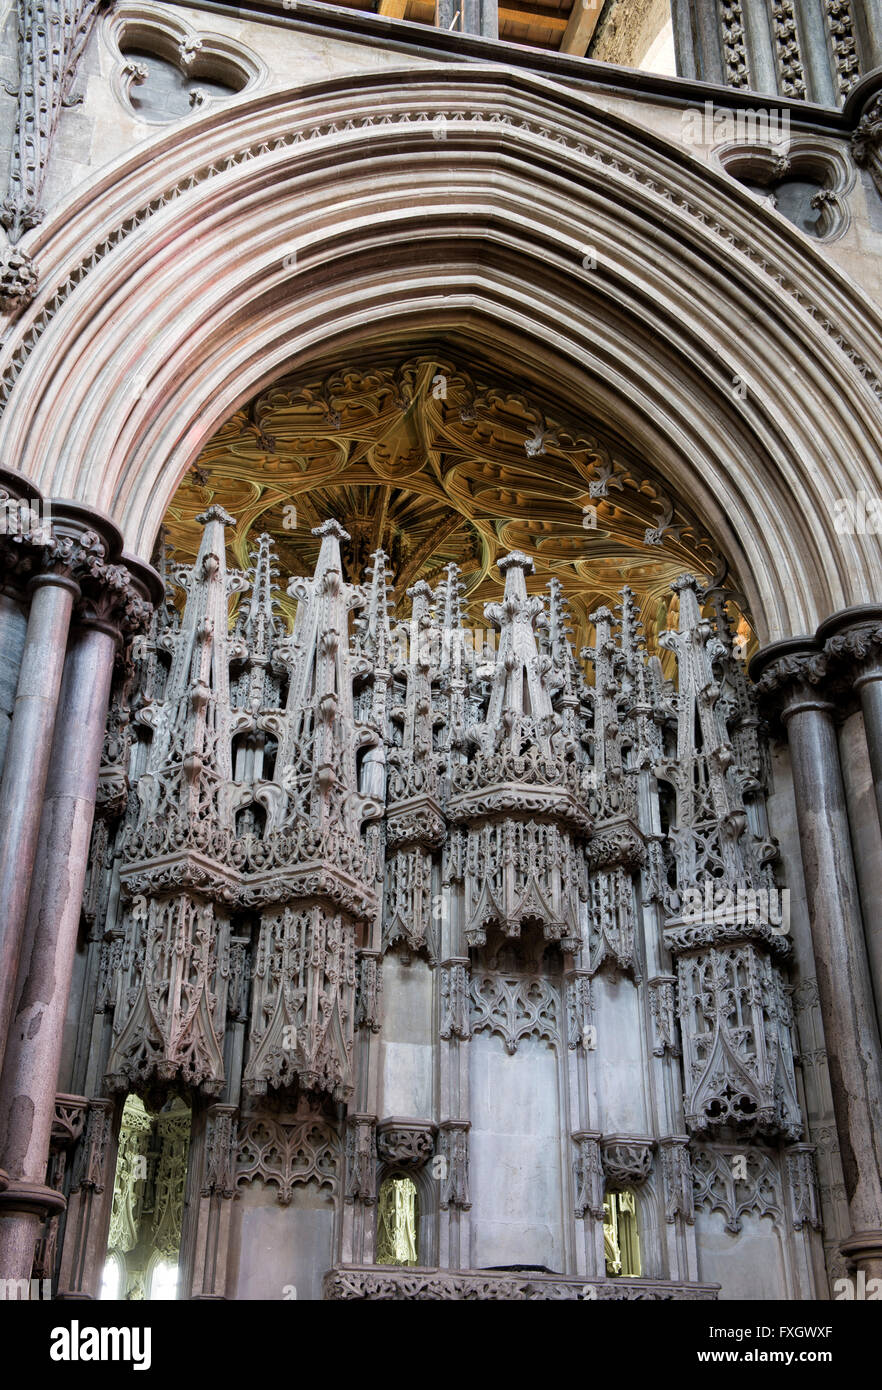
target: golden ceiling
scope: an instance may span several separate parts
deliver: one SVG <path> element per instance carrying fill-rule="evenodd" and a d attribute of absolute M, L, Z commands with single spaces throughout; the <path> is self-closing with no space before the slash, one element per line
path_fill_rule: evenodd
<path fill-rule="evenodd" d="M 400 611 L 407 612 L 406 591 L 419 577 L 434 585 L 450 560 L 461 566 L 470 625 L 484 627 L 483 604 L 498 598 L 501 585 L 495 562 L 513 548 L 529 552 L 537 566 L 529 587 L 539 591 L 556 574 L 572 609 L 577 649 L 593 636 L 589 616 L 600 604 L 615 605 L 622 585 L 629 585 L 637 597 L 651 650 L 658 630 L 673 622 L 669 582 L 686 569 L 721 584 L 726 569 L 705 529 L 623 443 L 546 407 L 494 368 L 464 367 L 431 350 L 420 355 L 331 366 L 278 382 L 229 419 L 207 445 L 177 491 L 166 517 L 165 534 L 177 563 L 195 559 L 200 529 L 194 518 L 213 501 L 223 505 L 239 523 L 230 534 L 230 565 L 245 567 L 256 536 L 265 530 L 275 537 L 282 575 L 311 573 L 319 549 L 310 529 L 333 515 L 353 538 L 343 550 L 348 579 L 361 581 L 370 554 L 381 546 L 390 557 Z M 754 644 L 748 622 L 739 616 L 741 639 Z"/>

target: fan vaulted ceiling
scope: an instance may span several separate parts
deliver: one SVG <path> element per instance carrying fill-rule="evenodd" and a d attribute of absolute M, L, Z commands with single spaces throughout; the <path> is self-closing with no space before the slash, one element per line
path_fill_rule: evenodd
<path fill-rule="evenodd" d="M 673 621 L 669 583 L 687 569 L 722 586 L 727 568 L 700 522 L 620 440 L 549 409 L 516 383 L 471 362 L 467 368 L 440 351 L 332 364 L 277 382 L 232 416 L 210 441 L 178 489 L 166 517 L 165 539 L 176 561 L 193 561 L 201 529 L 195 518 L 211 503 L 220 502 L 238 521 L 230 534 L 230 564 L 244 568 L 260 532 L 274 536 L 283 575 L 311 573 L 319 548 L 311 528 L 333 515 L 352 537 L 343 550 L 348 579 L 361 581 L 371 553 L 380 547 L 390 556 L 399 611 L 407 612 L 407 590 L 418 578 L 436 584 L 450 560 L 461 567 L 469 622 L 476 630 L 484 627 L 483 605 L 499 597 L 498 559 L 514 548 L 528 552 L 537 564 L 530 588 L 541 589 L 556 575 L 570 604 L 577 647 L 591 640 L 590 614 L 601 605 L 614 606 L 624 584 L 635 592 L 651 648 L 658 630 Z M 742 641 L 753 639 L 746 620 L 738 615 Z M 294 603 L 281 595 L 283 610 Z"/>

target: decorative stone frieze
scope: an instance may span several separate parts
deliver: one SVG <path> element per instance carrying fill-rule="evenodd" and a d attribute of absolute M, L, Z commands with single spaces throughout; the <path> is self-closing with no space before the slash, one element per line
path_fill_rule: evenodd
<path fill-rule="evenodd" d="M 793 0 L 773 0 L 771 13 L 781 95 L 801 100 L 806 99 L 806 81 L 799 41 L 799 36 Z"/>
<path fill-rule="evenodd" d="M 520 1041 L 527 1037 L 543 1038 L 553 1043 L 560 1040 L 560 1002 L 558 989 L 540 977 L 507 978 L 496 974 L 476 974 L 471 981 L 471 1034 L 487 1031 L 498 1034 L 503 1039 L 507 1052 L 512 1055 L 516 1052 Z"/>
<path fill-rule="evenodd" d="M 726 85 L 738 88 L 750 87 L 750 78 L 746 46 L 744 19 L 741 0 L 721 0 L 720 17 Z"/>
<path fill-rule="evenodd" d="M 325 1275 L 323 1297 L 331 1301 L 355 1300 L 474 1301 L 620 1301 L 687 1301 L 716 1299 L 719 1286 L 631 1278 L 619 1280 L 563 1279 L 550 1276 L 466 1270 L 460 1271 L 417 1271 L 369 1266 L 337 1266 Z"/>
<path fill-rule="evenodd" d="M 840 98 L 845 99 L 859 79 L 861 71 L 855 31 L 852 0 L 824 0 L 824 14 L 830 38 L 837 84 Z"/>
<path fill-rule="evenodd" d="M 747 1213 L 779 1220 L 785 1215 L 781 1178 L 774 1154 L 753 1148 L 743 1149 L 721 1146 L 712 1148 L 695 1147 L 692 1154 L 695 1207 L 724 1213 L 726 1231 L 736 1235 L 741 1229 L 743 1216 Z"/>

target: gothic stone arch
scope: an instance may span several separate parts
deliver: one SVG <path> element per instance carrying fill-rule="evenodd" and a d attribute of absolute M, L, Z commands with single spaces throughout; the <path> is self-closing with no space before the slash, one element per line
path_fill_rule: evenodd
<path fill-rule="evenodd" d="M 722 176 L 596 103 L 539 78 L 475 67 L 464 77 L 450 69 L 349 77 L 237 102 L 154 141 L 151 154 L 122 158 L 27 240 L 41 271 L 41 291 L 17 322 L 0 359 L 8 399 L 0 432 L 2 454 L 45 490 L 101 507 L 121 526 L 127 547 L 146 558 L 176 483 L 220 422 L 260 387 L 316 352 L 431 330 L 495 344 L 529 372 L 593 411 L 618 419 L 679 491 L 689 496 L 740 572 L 762 637 L 770 641 L 812 629 L 833 610 L 874 597 L 881 563 L 873 541 L 834 533 L 835 498 L 877 490 L 882 389 L 873 372 L 879 311 L 809 245 Z"/>
<path fill-rule="evenodd" d="M 882 1074 L 860 905 L 873 880 L 856 877 L 830 699 L 855 686 L 871 733 L 881 724 L 878 609 L 880 558 L 873 536 L 837 533 L 835 499 L 879 490 L 881 386 L 874 371 L 880 312 L 806 240 L 724 177 L 600 104 L 540 78 L 475 64 L 346 77 L 238 100 L 163 134 L 100 174 L 21 244 L 40 269 L 39 292 L 13 323 L 0 357 L 5 404 L 0 452 L 19 469 L 8 485 L 59 499 L 50 575 L 35 592 L 52 592 L 60 635 L 43 682 L 61 693 L 53 752 L 31 776 L 30 805 L 77 799 L 86 826 L 92 818 L 116 634 L 143 630 L 162 591 L 145 562 L 175 486 L 221 422 L 265 385 L 317 355 L 432 335 L 503 354 L 543 390 L 619 423 L 678 494 L 685 494 L 734 565 L 767 648 L 755 667 L 760 694 L 781 711 L 788 730 L 799 838 L 824 1028 L 838 1065 L 834 1097 L 848 1211 L 831 1256 L 877 1273 L 882 1210 L 879 1108 Z M 793 1112 L 784 1002 L 772 1018 L 751 1020 L 779 1048 L 787 1095 L 753 1097 L 746 1079 L 733 1103 L 750 1102 L 789 1143 L 775 1171 L 775 1198 L 803 1238 L 800 1288 L 813 1289 L 808 1247 L 819 1221 L 811 1164 Z M 441 1198 L 440 1272 L 399 1296 L 430 1296 L 433 1278 L 455 1296 L 516 1297 L 525 1282 L 461 1273 L 468 1256 L 468 1120 L 440 1119 L 438 1146 L 449 1167 Z M 69 981 L 80 897 L 86 846 L 69 833 L 63 852 L 48 828 L 27 862 L 38 861 L 27 909 L 34 958 L 64 941 L 59 974 Z M 326 1297 L 383 1296 L 384 1284 L 358 1264 L 369 1253 L 376 1116 L 358 1112 L 347 1117 L 347 1201 L 340 1251 L 348 1269 L 328 1274 Z M 701 1297 L 686 1135 L 656 1134 L 671 1270 Z M 597 1266 L 604 1154 L 601 1131 L 571 1132 L 580 1278 Z M 52 1108 L 42 1104 L 10 1197 L 50 1214 L 61 1204 L 43 1184 Z M 655 1034 L 652 1055 L 665 1065 L 678 1054 L 671 977 L 650 961 L 645 986 Z M 80 1214 L 99 1196 L 106 1165 L 105 1113 L 96 1100 L 77 1172 Z M 233 1120 L 221 1102 L 204 1197 L 209 1207 L 233 1188 Z M 733 1210 L 762 1205 L 765 1177 L 758 1158 L 742 1177 L 723 1171 L 719 1180 Z M 586 971 L 566 980 L 575 1052 L 591 1027 Z M 753 947 L 719 946 L 707 979 L 760 970 Z M 462 958 L 447 959 L 451 1040 L 465 1041 Z M 712 725 L 718 697 L 709 666 L 690 662 L 690 698 Z M 680 657 L 703 626 L 690 580 L 682 582 Z M 689 962 L 710 953 L 687 924 L 669 933 L 671 950 Z M 19 1029 L 7 1055 L 11 1095 L 29 1060 Z M 634 847 L 625 833 L 604 838 L 605 873 Z M 745 810 L 730 805 L 725 825 L 744 834 Z M 63 651 L 76 588 L 80 625 Z M 30 928 L 51 919 L 56 937 L 45 941 Z M 365 949 L 358 968 L 370 977 L 377 951 Z M 717 1075 L 692 1078 L 701 1101 Z M 803 942 L 807 1007 L 814 978 Z M 672 1296 L 657 1283 L 633 1296 Z M 509 575 L 512 601 L 527 598 Z"/>

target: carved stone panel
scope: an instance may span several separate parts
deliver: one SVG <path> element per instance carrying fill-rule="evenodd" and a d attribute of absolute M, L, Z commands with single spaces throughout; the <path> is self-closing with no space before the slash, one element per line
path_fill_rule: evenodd
<path fill-rule="evenodd" d="M 435 1125 L 428 1121 L 393 1118 L 381 1121 L 377 1126 L 377 1152 L 380 1160 L 393 1166 L 417 1167 L 426 1163 L 433 1156 L 435 1145 Z"/>
<path fill-rule="evenodd" d="M 240 1124 L 236 1161 L 236 1192 L 258 1180 L 277 1189 L 277 1200 L 283 1207 L 291 1204 L 297 1186 L 313 1182 L 333 1193 L 338 1191 L 341 1168 L 340 1138 L 326 1120 L 306 1109 L 288 1119 L 257 1115 Z"/>

